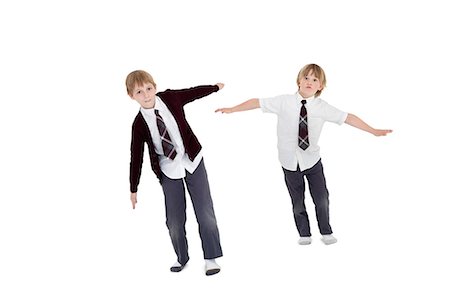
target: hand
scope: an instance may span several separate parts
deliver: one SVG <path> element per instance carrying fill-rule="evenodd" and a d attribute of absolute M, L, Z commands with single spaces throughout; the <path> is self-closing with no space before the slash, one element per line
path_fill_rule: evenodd
<path fill-rule="evenodd" d="M 232 108 L 220 108 L 214 111 L 217 112 L 226 113 L 228 114 L 233 112 Z"/>
<path fill-rule="evenodd" d="M 219 88 L 220 91 L 224 86 L 224 84 L 222 83 L 218 83 L 216 84 Z"/>
<path fill-rule="evenodd" d="M 137 193 L 135 192 L 136 193 L 131 193 L 130 200 L 131 200 L 133 209 L 135 209 L 135 207 L 137 203 Z"/>
<path fill-rule="evenodd" d="M 375 129 L 373 133 L 373 135 L 378 136 L 386 136 L 388 134 L 393 132 L 393 130 L 377 129 Z"/>

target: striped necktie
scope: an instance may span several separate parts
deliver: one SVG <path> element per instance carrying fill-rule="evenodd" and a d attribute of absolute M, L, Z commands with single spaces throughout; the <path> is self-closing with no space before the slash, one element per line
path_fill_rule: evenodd
<path fill-rule="evenodd" d="M 302 106 L 300 111 L 299 128 L 299 134 L 298 139 L 299 137 L 299 142 L 298 144 L 301 149 L 305 150 L 309 147 L 308 130 L 307 111 L 305 106 L 306 102 L 306 100 L 301 100 Z"/>
<path fill-rule="evenodd" d="M 176 157 L 177 153 L 175 149 L 175 147 L 170 137 L 167 129 L 163 119 L 158 110 L 155 109 L 156 119 L 158 130 L 160 134 L 163 151 L 165 156 L 173 160 Z"/>

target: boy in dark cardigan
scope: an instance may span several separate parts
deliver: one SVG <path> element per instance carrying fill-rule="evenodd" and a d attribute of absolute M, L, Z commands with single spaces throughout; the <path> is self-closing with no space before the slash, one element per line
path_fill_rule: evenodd
<path fill-rule="evenodd" d="M 143 162 L 144 144 L 146 143 L 149 150 L 151 166 L 161 184 L 165 198 L 166 214 L 166 222 L 174 249 L 177 255 L 177 262 L 169 269 L 173 272 L 179 272 L 184 268 L 189 259 L 185 227 L 186 217 L 186 209 L 185 182 L 192 201 L 199 228 L 205 262 L 205 275 L 212 275 L 221 271 L 214 258 L 222 257 L 222 250 L 206 171 L 203 160 L 200 143 L 187 122 L 183 108 L 185 104 L 208 95 L 223 88 L 224 84 L 208 85 L 179 90 L 168 90 L 156 93 L 156 85 L 151 75 L 144 71 L 138 70 L 130 73 L 126 79 L 126 86 L 128 95 L 139 103 L 141 107 L 133 123 L 132 128 L 130 175 L 130 186 L 132 207 L 135 208 L 137 201 L 137 191 Z"/>

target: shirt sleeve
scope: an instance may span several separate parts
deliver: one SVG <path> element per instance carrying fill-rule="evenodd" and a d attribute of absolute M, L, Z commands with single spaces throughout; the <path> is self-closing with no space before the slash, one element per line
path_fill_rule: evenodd
<path fill-rule="evenodd" d="M 277 97 L 265 98 L 260 98 L 259 101 L 260 106 L 263 112 L 268 113 L 273 113 L 278 114 L 281 110 L 283 101 L 282 100 L 282 96 L 275 96 Z"/>
<path fill-rule="evenodd" d="M 321 111 L 321 117 L 326 121 L 332 122 L 341 125 L 344 123 L 347 117 L 348 113 L 341 110 L 331 105 L 324 101 L 322 101 L 321 106 L 322 104 Z"/>

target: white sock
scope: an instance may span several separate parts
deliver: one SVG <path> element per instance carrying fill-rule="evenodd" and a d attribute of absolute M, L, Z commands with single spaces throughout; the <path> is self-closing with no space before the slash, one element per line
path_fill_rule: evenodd
<path fill-rule="evenodd" d="M 329 245 L 333 244 L 337 242 L 337 239 L 331 234 L 327 234 L 329 235 L 322 235 L 322 241 L 325 245 Z"/>
<path fill-rule="evenodd" d="M 177 260 L 172 267 L 181 267 L 181 265 Z"/>
<path fill-rule="evenodd" d="M 215 269 L 220 269 L 220 266 L 216 263 L 215 259 L 205 259 L 205 264 L 206 270 Z"/>
<path fill-rule="evenodd" d="M 299 242 L 300 245 L 307 245 L 311 244 L 312 240 L 312 238 L 310 237 L 300 237 Z"/>
<path fill-rule="evenodd" d="M 220 266 L 216 263 L 215 259 L 205 259 L 205 269 L 206 275 L 213 275 L 219 272 L 220 272 Z"/>

